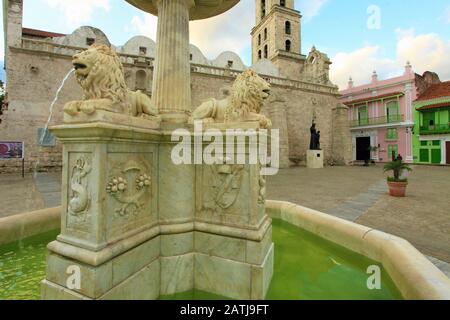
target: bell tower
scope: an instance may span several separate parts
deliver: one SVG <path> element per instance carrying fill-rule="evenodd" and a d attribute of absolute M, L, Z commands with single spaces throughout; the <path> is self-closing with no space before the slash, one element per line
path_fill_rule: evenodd
<path fill-rule="evenodd" d="M 286 76 L 293 79 L 298 78 L 300 75 L 301 66 L 306 58 L 301 55 L 301 15 L 299 11 L 295 10 L 294 4 L 294 0 L 256 0 L 256 25 L 252 30 L 252 60 L 253 64 L 262 59 L 266 59 L 270 60 L 279 67 L 281 73 Z"/>

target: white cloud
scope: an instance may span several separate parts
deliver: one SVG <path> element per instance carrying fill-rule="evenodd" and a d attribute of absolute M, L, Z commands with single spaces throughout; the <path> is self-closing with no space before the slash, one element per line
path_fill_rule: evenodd
<path fill-rule="evenodd" d="M 156 40 L 157 25 L 157 17 L 149 14 L 143 14 L 140 16 L 134 16 L 131 20 L 130 27 L 126 26 L 126 31 L 132 31 L 136 32 L 141 35 L 144 35 L 155 40 Z"/>
<path fill-rule="evenodd" d="M 237 53 L 244 59 L 244 51 L 250 49 L 251 43 L 250 33 L 254 23 L 253 19 L 243 19 L 243 17 L 254 17 L 254 1 L 241 1 L 236 6 L 229 11 L 221 15 L 206 20 L 192 21 L 190 24 L 190 42 L 200 48 L 207 58 L 212 59 L 216 58 L 222 52 L 231 50 Z M 124 30 L 131 32 L 136 32 L 156 40 L 157 22 L 157 18 L 149 14 L 141 14 L 143 15 L 133 17 L 129 25 Z"/>
<path fill-rule="evenodd" d="M 433 33 L 427 34 L 416 35 L 413 29 L 404 30 L 399 28 L 396 31 L 398 39 L 395 58 L 388 58 L 382 57 L 380 47 L 367 45 L 352 52 L 341 52 L 332 57 L 333 63 L 331 70 L 331 80 L 343 89 L 347 87 L 348 79 L 351 75 L 356 85 L 370 82 L 371 73 L 376 70 L 380 78 L 388 78 L 402 74 L 404 70 L 404 66 L 408 60 L 412 64 L 414 71 L 420 74 L 428 70 L 438 73 L 442 81 L 450 78 L 450 60 L 447 55 L 450 51 L 450 41 L 443 39 L 438 35 Z"/>
<path fill-rule="evenodd" d="M 323 6 L 329 1 L 327 0 L 301 0 L 300 2 L 299 0 L 298 9 L 299 7 L 303 16 L 303 21 L 304 23 L 308 23 L 311 19 L 318 15 Z"/>
<path fill-rule="evenodd" d="M 95 10 L 102 9 L 109 12 L 110 6 L 110 0 L 44 0 L 51 8 L 60 10 L 63 14 L 65 19 L 70 27 L 75 27 L 90 21 Z"/>
<path fill-rule="evenodd" d="M 350 53 L 342 52 L 335 55 L 332 59 L 331 73 L 330 76 L 332 81 L 340 87 L 340 89 L 345 89 L 347 86 L 348 80 L 351 75 L 355 84 L 361 84 L 369 82 L 372 73 L 375 69 L 379 75 L 383 75 L 390 74 L 398 67 L 394 61 L 389 59 L 383 59 L 380 55 L 380 46 L 365 46 Z"/>

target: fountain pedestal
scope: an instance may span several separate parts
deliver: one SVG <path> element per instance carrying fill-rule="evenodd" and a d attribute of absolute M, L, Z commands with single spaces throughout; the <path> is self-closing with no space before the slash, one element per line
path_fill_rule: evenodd
<path fill-rule="evenodd" d="M 236 299 L 263 299 L 268 289 L 273 271 L 273 250 L 271 221 L 265 211 L 265 180 L 260 174 L 260 164 L 232 165 L 174 164 L 172 153 L 179 142 L 172 142 L 171 135 L 161 131 L 100 123 L 68 124 L 52 128 L 52 132 L 64 146 L 62 198 L 63 212 L 61 234 L 56 241 L 49 244 L 47 275 L 42 285 L 42 299 L 157 299 L 158 297 L 197 289 Z M 197 139 L 193 132 L 185 131 L 183 139 L 188 139 L 193 149 Z M 243 151 L 235 150 L 233 155 L 248 155 L 248 137 Z"/>

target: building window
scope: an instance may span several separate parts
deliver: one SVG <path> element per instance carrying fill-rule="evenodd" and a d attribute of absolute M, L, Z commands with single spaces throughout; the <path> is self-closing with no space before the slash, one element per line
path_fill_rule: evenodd
<path fill-rule="evenodd" d="M 191 52 L 190 57 L 190 61 L 194 60 L 193 59 L 193 54 Z"/>
<path fill-rule="evenodd" d="M 387 122 L 390 123 L 394 122 L 398 122 L 400 121 L 399 112 L 399 106 L 397 101 L 391 101 L 386 104 L 386 110 Z"/>
<path fill-rule="evenodd" d="M 285 0 L 280 0 L 280 5 L 283 7 L 285 7 Z"/>
<path fill-rule="evenodd" d="M 264 40 L 267 40 L 268 36 L 268 32 L 266 27 L 264 30 Z"/>
<path fill-rule="evenodd" d="M 289 35 L 291 34 L 291 23 L 288 21 L 286 21 L 285 24 L 285 33 Z"/>
<path fill-rule="evenodd" d="M 285 50 L 288 52 L 292 51 L 291 50 L 291 41 L 289 40 L 287 40 L 285 44 Z"/>
<path fill-rule="evenodd" d="M 264 47 L 264 58 L 266 58 L 267 60 L 268 56 L 268 47 L 266 44 Z"/>
<path fill-rule="evenodd" d="M 38 128 L 38 134 L 37 141 L 39 146 L 46 147 L 52 147 L 56 146 L 56 139 L 54 135 L 50 133 L 51 132 L 47 129 L 42 128 Z"/>
<path fill-rule="evenodd" d="M 358 119 L 359 125 L 367 125 L 368 123 L 368 109 L 366 105 L 365 105 L 358 108 Z"/>
<path fill-rule="evenodd" d="M 260 49 L 258 52 L 258 59 L 261 60 L 262 58 L 262 52 Z"/>
<path fill-rule="evenodd" d="M 142 55 L 146 55 L 147 53 L 147 48 L 145 47 L 139 47 L 139 54 Z"/>
<path fill-rule="evenodd" d="M 231 60 L 230 59 L 227 63 L 228 68 L 232 68 L 233 66 L 233 61 Z"/>
<path fill-rule="evenodd" d="M 397 140 L 398 138 L 398 133 L 396 128 L 389 128 L 391 129 L 387 129 L 386 136 L 386 140 Z"/>
<path fill-rule="evenodd" d="M 95 39 L 93 38 L 86 38 L 86 45 L 89 46 L 93 45 L 95 43 Z"/>
<path fill-rule="evenodd" d="M 259 34 L 258 37 L 258 46 L 262 45 L 261 44 L 261 34 Z"/>

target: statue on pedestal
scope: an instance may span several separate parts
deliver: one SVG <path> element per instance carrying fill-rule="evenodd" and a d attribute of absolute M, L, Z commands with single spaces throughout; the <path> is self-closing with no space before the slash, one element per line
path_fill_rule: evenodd
<path fill-rule="evenodd" d="M 313 122 L 311 127 L 310 130 L 311 133 L 310 148 L 308 149 L 313 150 L 321 150 L 320 145 L 320 131 L 317 131 L 316 126 L 317 125 Z"/>

